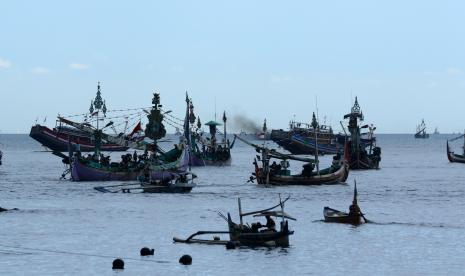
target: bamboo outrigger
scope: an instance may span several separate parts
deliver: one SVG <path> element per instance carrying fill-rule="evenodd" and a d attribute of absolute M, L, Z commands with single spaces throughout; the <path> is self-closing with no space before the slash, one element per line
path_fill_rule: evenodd
<path fill-rule="evenodd" d="M 172 238 L 174 242 L 185 243 L 216 244 L 220 244 L 224 245 L 231 242 L 239 246 L 253 246 L 280 247 L 289 247 L 289 236 L 295 232 L 289 230 L 288 221 L 287 219 L 296 220 L 284 212 L 284 204 L 289 198 L 289 197 L 282 201 L 281 198 L 279 204 L 263 210 L 248 212 L 242 212 L 241 199 L 238 197 L 238 205 L 240 222 L 238 224 L 233 222 L 229 213 L 227 218 L 219 212 L 221 217 L 227 221 L 229 231 L 199 231 L 193 234 L 186 239 L 181 239 L 176 237 Z M 272 229 L 268 229 L 260 231 L 260 223 L 252 223 L 252 225 L 244 224 L 243 218 L 250 215 L 256 216 L 272 216 L 281 218 L 280 227 L 279 231 Z M 229 241 L 216 239 L 210 240 L 194 238 L 200 235 L 204 235 L 206 234 L 229 234 Z M 277 208 L 280 207 L 281 211 L 273 211 L 273 209 Z"/>

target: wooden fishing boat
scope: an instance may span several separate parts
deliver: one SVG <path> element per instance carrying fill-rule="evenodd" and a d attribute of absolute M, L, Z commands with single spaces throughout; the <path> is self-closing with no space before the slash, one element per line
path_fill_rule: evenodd
<path fill-rule="evenodd" d="M 426 125 L 424 121 L 424 119 L 423 118 L 421 124 L 417 125 L 416 133 L 415 133 L 414 137 L 418 139 L 424 139 L 429 138 L 429 134 L 426 131 Z"/>
<path fill-rule="evenodd" d="M 354 195 L 352 204 L 349 208 L 349 213 L 344 212 L 333 209 L 329 207 L 324 207 L 323 212 L 325 222 L 329 222 L 342 223 L 357 225 L 362 223 L 362 218 L 367 222 L 357 203 L 357 191 L 356 184 L 355 182 L 354 191 Z"/>
<path fill-rule="evenodd" d="M 70 116 L 66 118 L 58 115 L 57 124 L 54 129 L 38 124 L 32 126 L 30 132 L 29 136 L 50 150 L 56 152 L 68 152 L 70 144 L 74 148 L 82 152 L 90 152 L 95 151 L 96 143 L 97 142 L 94 138 L 93 131 L 96 128 L 90 123 L 95 122 L 97 125 L 107 117 L 105 116 L 98 116 L 103 113 L 118 112 L 122 110 L 115 111 L 107 110 L 106 105 L 101 96 L 100 83 L 98 83 L 96 97 L 91 103 L 89 113 Z M 130 143 L 136 142 L 142 138 L 138 135 L 142 128 L 138 123 L 131 133 L 126 133 L 128 122 L 126 118 L 124 130 L 118 134 L 112 122 L 112 128 L 116 135 L 112 135 L 102 132 L 102 139 L 99 145 L 100 151 L 126 151 Z M 80 123 L 70 120 L 70 117 L 76 118 L 84 115 L 84 121 Z M 143 114 L 143 109 L 140 109 L 139 113 Z M 95 106 L 101 107 L 94 110 Z M 116 117 L 110 116 L 113 120 Z M 118 113 L 119 117 L 123 117 Z"/>
<path fill-rule="evenodd" d="M 447 156 L 449 161 L 453 163 L 465 163 L 465 138 L 464 139 L 464 144 L 463 151 L 464 149 L 463 155 L 457 154 L 450 150 L 449 143 L 449 139 L 447 142 Z M 457 140 L 457 139 L 465 136 L 465 135 L 462 135 L 456 138 L 450 140 L 452 141 Z"/>
<path fill-rule="evenodd" d="M 99 147 L 102 136 L 102 130 L 97 128 L 94 132 L 94 136 L 96 141 L 96 149 L 93 155 L 82 156 L 78 151 L 71 160 L 71 176 L 74 181 L 121 181 L 136 180 L 139 175 L 145 170 L 150 170 L 151 175 L 151 179 L 164 181 L 172 179 L 178 173 L 186 172 L 189 164 L 189 150 L 188 146 L 183 144 L 175 145 L 175 148 L 167 152 L 158 147 L 157 141 L 166 135 L 166 131 L 163 123 L 163 114 L 161 110 L 160 99 L 159 94 L 155 93 L 152 100 L 153 106 L 148 115 L 148 123 L 145 130 L 145 136 L 153 141 L 146 145 L 146 152 L 141 156 L 133 156 L 130 154 L 123 155 L 121 162 L 110 162 L 109 158 L 102 155 Z M 95 106 L 96 111 L 101 111 L 101 104 Z M 73 156 L 70 152 L 69 156 Z M 94 103 L 99 101 L 95 100 Z"/>
<path fill-rule="evenodd" d="M 119 193 L 117 192 L 128 193 L 138 192 L 147 193 L 189 193 L 197 185 L 192 181 L 197 177 L 191 173 L 173 173 L 171 179 L 160 180 L 160 179 L 155 180 L 151 179 L 147 180 L 144 178 L 147 176 L 140 175 L 139 178 L 140 183 L 136 184 L 120 184 L 116 185 L 102 186 L 94 187 L 95 190 L 106 193 Z M 150 179 L 150 174 L 148 176 Z"/>
<path fill-rule="evenodd" d="M 271 131 L 270 139 L 286 150 L 295 155 L 309 154 L 314 155 L 317 150 L 320 155 L 329 154 L 334 154 L 338 152 L 344 147 L 345 139 L 344 135 L 334 134 L 331 126 L 317 124 L 315 115 L 313 112 L 312 122 L 311 124 L 291 121 L 289 125 L 289 130 L 285 131 L 281 129 L 277 130 L 276 129 Z"/>
<path fill-rule="evenodd" d="M 182 239 L 174 237 L 173 242 L 188 243 L 215 244 L 226 244 L 227 242 L 231 242 L 240 246 L 248 246 L 253 247 L 257 246 L 276 247 L 289 247 L 289 236 L 295 232 L 290 230 L 289 231 L 288 220 L 286 219 L 296 220 L 284 212 L 284 204 L 289 198 L 288 198 L 276 205 L 270 208 L 262 210 L 243 213 L 242 211 L 240 197 L 238 200 L 240 222 L 238 223 L 233 222 L 229 213 L 227 218 L 219 212 L 221 217 L 227 221 L 229 231 L 199 231 L 193 234 L 186 239 Z M 257 223 L 252 223 L 252 225 L 244 224 L 243 219 L 245 216 L 267 216 L 267 220 L 272 217 L 276 217 L 281 219 L 279 231 L 270 228 L 260 231 L 261 224 Z M 204 235 L 207 234 L 229 234 L 229 241 L 223 241 L 217 239 L 209 240 L 194 238 L 200 235 Z M 273 211 L 273 209 L 277 208 L 281 207 L 281 211 Z"/>
<path fill-rule="evenodd" d="M 353 170 L 379 169 L 379 164 L 381 160 L 381 148 L 376 145 L 376 140 L 374 136 L 374 130 L 377 128 L 370 125 L 359 126 L 359 122 L 363 121 L 364 117 L 356 96 L 353 107 L 351 109 L 351 113 L 345 115 L 343 119 L 349 119 L 348 129 L 350 134 L 348 145 L 349 149 L 348 154 L 348 161 L 350 169 Z M 369 141 L 369 143 L 364 142 L 362 138 L 363 135 L 368 135 L 365 141 Z M 361 133 L 361 129 L 368 129 L 368 133 Z"/>
<path fill-rule="evenodd" d="M 349 174 L 349 167 L 343 155 L 338 154 L 333 157 L 333 161 L 330 167 L 320 170 L 318 158 L 318 154 L 315 155 L 315 159 L 300 157 L 288 154 L 284 154 L 268 148 L 251 143 L 239 137 L 238 139 L 255 148 L 261 155 L 254 159 L 255 172 L 253 174 L 252 179 L 256 179 L 258 184 L 273 185 L 312 185 L 337 184 L 345 182 Z M 289 160 L 304 162 L 302 173 L 291 175 L 289 168 Z M 270 159 L 275 159 L 280 160 L 279 166 L 275 161 L 270 165 Z M 258 164 L 257 158 L 262 164 L 261 168 Z"/>
<path fill-rule="evenodd" d="M 204 137 L 204 134 L 201 128 L 200 118 L 195 116 L 194 111 L 194 106 L 192 101 L 186 93 L 186 104 L 187 102 L 186 115 L 184 129 L 184 135 L 190 146 L 190 166 L 227 166 L 231 165 L 231 150 L 234 146 L 235 140 L 231 143 L 227 138 L 226 133 L 226 128 L 227 118 L 224 111 L 222 121 L 223 119 L 224 132 L 222 133 L 222 137 L 217 137 L 218 131 L 217 127 L 223 124 L 215 121 L 208 121 L 205 125 L 209 127 L 209 131 L 210 137 Z"/>

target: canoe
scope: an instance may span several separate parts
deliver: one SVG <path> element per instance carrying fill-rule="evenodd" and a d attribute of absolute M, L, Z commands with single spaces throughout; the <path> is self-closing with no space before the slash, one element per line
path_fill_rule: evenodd
<path fill-rule="evenodd" d="M 74 181 L 128 181 L 137 180 L 138 176 L 140 176 L 145 166 L 143 165 L 130 168 L 122 168 L 103 165 L 92 161 L 84 162 L 79 158 L 74 157 L 71 166 L 71 176 Z M 154 180 L 159 180 L 168 181 L 175 178 L 176 175 L 180 172 L 186 172 L 189 161 L 189 151 L 184 148 L 177 158 L 173 161 L 160 164 L 151 164 L 149 167 L 151 174 L 151 178 Z"/>
<path fill-rule="evenodd" d="M 325 221 L 326 222 L 344 223 L 349 224 L 355 224 L 353 225 L 361 224 L 362 220 L 361 219 L 361 215 L 349 215 L 348 213 L 336 210 L 328 207 L 324 207 L 323 213 Z"/>
<path fill-rule="evenodd" d="M 465 156 L 463 155 L 456 154 L 450 150 L 449 145 L 447 140 L 447 156 L 449 161 L 455 163 L 465 163 Z"/>
<path fill-rule="evenodd" d="M 262 168 L 259 168 L 257 164 L 255 170 L 255 175 L 258 184 L 279 185 L 312 185 L 335 184 L 343 183 L 347 180 L 349 173 L 349 167 L 346 161 L 344 159 L 339 167 L 331 167 L 320 171 L 320 174 L 315 174 L 310 176 L 296 175 L 280 175 L 278 174 L 274 175 L 270 174 L 268 182 L 267 181 Z"/>

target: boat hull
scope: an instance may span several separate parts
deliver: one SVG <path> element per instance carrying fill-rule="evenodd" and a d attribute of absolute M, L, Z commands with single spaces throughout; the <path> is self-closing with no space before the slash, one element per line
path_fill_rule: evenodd
<path fill-rule="evenodd" d="M 68 151 L 69 142 L 73 148 L 79 143 L 81 153 L 82 152 L 91 152 L 95 150 L 95 145 L 90 137 L 86 134 L 81 135 L 62 132 L 57 131 L 56 129 L 52 130 L 47 127 L 39 125 L 34 125 L 31 129 L 29 136 L 40 143 L 43 146 L 53 151 L 62 152 Z M 101 151 L 125 151 L 129 148 L 127 147 L 116 144 L 106 143 L 101 144 Z"/>
<path fill-rule="evenodd" d="M 71 165 L 71 176 L 73 181 L 130 181 L 137 180 L 140 175 L 142 175 L 143 167 L 137 168 L 130 170 L 121 170 L 119 171 L 109 170 L 108 167 L 102 168 L 95 168 L 83 163 L 77 158 L 73 158 L 73 161 Z M 188 167 L 189 154 L 187 150 L 183 150 L 179 158 L 174 162 L 165 164 L 161 166 L 150 166 L 151 178 L 153 180 L 169 181 L 174 179 L 179 172 L 186 172 Z"/>
<path fill-rule="evenodd" d="M 270 175 L 268 181 L 267 180 L 265 175 L 263 175 L 261 168 L 259 169 L 256 168 L 256 176 L 258 184 L 273 185 L 302 185 L 306 186 L 317 185 L 326 185 L 343 183 L 347 180 L 349 173 L 349 167 L 345 160 L 338 170 L 332 173 L 317 175 L 308 176 L 294 175 Z"/>
<path fill-rule="evenodd" d="M 362 215 L 350 215 L 347 213 L 336 210 L 328 207 L 324 207 L 323 213 L 325 222 L 340 223 L 350 224 L 357 225 L 362 223 L 361 216 Z"/>
<path fill-rule="evenodd" d="M 450 151 L 449 145 L 447 141 L 447 156 L 449 161 L 453 163 L 465 163 L 465 157 L 464 155 L 460 155 L 456 154 L 455 153 Z"/>

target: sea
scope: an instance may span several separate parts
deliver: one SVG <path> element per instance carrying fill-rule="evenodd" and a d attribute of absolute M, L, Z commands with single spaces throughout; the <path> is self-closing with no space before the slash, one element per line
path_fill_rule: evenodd
<path fill-rule="evenodd" d="M 27 135 L 0 135 L 0 148 L 3 152 L 3 163 L 0 167 L 0 207 L 19 209 L 0 213 L 0 275 L 342 275 L 465 275 L 465 164 L 450 163 L 446 156 L 446 142 L 452 135 L 433 135 L 428 139 L 416 139 L 410 134 L 377 135 L 378 144 L 382 149 L 382 158 L 379 170 L 351 171 L 347 183 L 338 185 L 263 187 L 247 181 L 253 169 L 253 160 L 257 154 L 253 148 L 237 140 L 232 151 L 232 165 L 225 167 L 196 167 L 191 169 L 197 176 L 195 188 L 187 194 L 101 193 L 93 188 L 98 186 L 122 184 L 118 182 L 73 182 L 68 179 L 59 180 L 66 167 L 59 158 L 48 152 Z M 293 234 L 288 248 L 237 248 L 229 251 L 222 245 L 173 244 L 173 237 L 185 238 L 200 230 L 227 231 L 227 224 L 217 213 L 229 214 L 238 222 L 238 198 L 241 198 L 243 212 L 263 209 L 277 204 L 280 198 L 289 198 L 284 211 L 298 220 L 288 222 Z M 359 205 L 371 223 L 355 226 L 323 222 L 323 208 L 327 206 L 346 211 L 351 203 L 355 181 L 357 182 Z M 111 270 L 114 258 L 122 258 L 125 263 L 125 270 Z M 181 265 L 178 261 L 183 254 L 191 255 L 193 261 L 191 266 Z M 142 247 L 154 248 L 154 256 L 141 257 L 139 253 Z M 450 144 L 456 152 L 462 152 L 463 139 Z M 331 156 L 320 157 L 321 167 L 330 166 Z M 172 135 L 163 145 L 169 149 L 178 138 Z M 261 217 L 246 217 L 245 222 L 266 222 Z M 296 173 L 301 169 L 301 164 L 293 162 L 292 168 Z M 114 161 L 123 153 L 112 153 Z M 271 142 L 266 142 L 269 147 L 278 147 Z M 212 239 L 214 235 L 206 235 L 205 239 Z"/>

